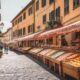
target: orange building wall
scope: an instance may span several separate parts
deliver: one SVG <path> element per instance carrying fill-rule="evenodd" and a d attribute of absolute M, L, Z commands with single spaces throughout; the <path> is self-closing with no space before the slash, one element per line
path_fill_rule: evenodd
<path fill-rule="evenodd" d="M 53 4 L 49 5 L 49 0 L 46 1 L 46 5 L 43 9 L 41 5 L 42 5 L 41 2 L 41 0 L 39 0 L 39 9 L 37 12 L 35 9 L 35 29 L 36 33 L 38 30 L 38 26 L 40 26 L 41 30 L 42 30 L 45 28 L 46 24 L 43 24 L 43 15 L 47 14 L 46 15 L 47 21 L 49 21 L 49 12 L 53 11 L 54 9 L 54 5 Z M 35 0 L 35 5 L 36 3 L 38 0 Z"/>
<path fill-rule="evenodd" d="M 16 38 L 21 37 L 27 35 L 28 35 L 28 26 L 33 24 L 34 22 L 34 14 L 33 13 L 30 15 L 28 15 L 28 12 L 29 8 L 33 6 L 32 4 L 30 5 L 23 11 L 12 21 L 12 23 L 17 20 L 18 20 L 18 17 L 19 19 L 21 15 L 23 19 L 23 15 L 25 11 L 26 13 L 26 19 L 23 20 L 22 18 L 22 22 L 18 23 L 14 26 L 13 27 L 13 31 L 12 29 L 13 32 L 17 30 L 22 29 L 25 27 L 26 31 L 26 34 L 21 36 L 17 36 L 17 35 L 14 37 L 12 38 Z M 23 33 L 23 32 L 22 31 L 22 33 Z"/>
<path fill-rule="evenodd" d="M 70 2 L 69 3 L 70 11 L 69 9 L 69 14 L 68 14 L 65 16 L 63 16 L 63 24 L 65 25 L 78 21 L 80 21 L 80 6 L 75 9 L 73 9 L 73 0 L 69 0 Z"/>
<path fill-rule="evenodd" d="M 49 13 L 54 10 L 58 7 L 60 6 L 60 11 L 61 9 L 60 14 L 61 21 L 63 25 L 67 25 L 74 22 L 79 21 L 80 21 L 80 6 L 75 9 L 73 9 L 73 0 L 69 0 L 69 13 L 66 15 L 64 15 L 64 4 L 63 0 L 56 0 L 55 4 L 55 8 L 54 6 L 54 2 L 51 4 L 49 4 L 49 0 L 46 0 L 46 5 L 43 9 L 42 7 L 41 0 L 39 0 L 39 10 L 37 12 L 36 9 L 36 3 L 38 0 L 34 0 L 35 3 L 35 14 L 34 13 L 34 12 L 33 10 L 33 13 L 33 14 L 29 16 L 28 15 L 25 17 L 27 18 L 15 26 L 13 26 L 13 31 L 15 31 L 17 29 L 21 29 L 25 27 L 26 29 L 26 35 L 28 35 L 28 26 L 34 23 L 34 19 L 35 20 L 35 32 L 39 31 L 38 28 L 40 25 L 40 30 L 44 30 L 46 26 L 46 24 L 43 24 L 43 15 L 47 14 L 46 15 L 47 17 L 47 21 L 49 21 Z M 22 13 L 18 15 L 18 17 L 14 20 L 18 19 L 21 15 L 23 15 L 24 12 L 26 12 L 26 14 L 28 14 L 28 9 L 32 6 L 33 6 L 33 9 L 34 11 L 34 8 L 33 4 L 34 5 L 33 3 L 29 5 L 26 9 L 21 12 Z M 57 40 L 58 38 L 59 42 L 55 39 L 53 40 L 55 41 L 54 44 L 55 44 L 59 43 L 60 46 L 61 43 L 60 42 L 60 38 L 57 37 Z M 70 43 L 72 35 L 72 34 L 69 35 L 68 36 L 67 34 L 66 39 L 68 38 L 69 39 L 68 43 Z M 34 18 L 34 14 L 35 16 L 35 18 Z"/>
<path fill-rule="evenodd" d="M 80 7 L 79 7 L 75 9 L 73 9 L 73 0 L 69 0 L 69 14 L 65 15 L 64 14 L 64 1 L 62 0 L 56 0 L 55 4 L 55 8 L 54 5 L 54 1 L 50 6 L 49 1 L 50 0 L 46 0 L 46 5 L 43 9 L 42 7 L 41 4 L 42 6 L 41 1 L 42 0 L 39 0 L 39 10 L 37 12 L 35 9 L 35 30 L 38 31 L 38 28 L 36 27 L 40 26 L 42 30 L 44 29 L 46 25 L 45 26 L 42 22 L 42 18 L 45 13 L 47 16 L 47 22 L 49 19 L 49 13 L 55 9 L 60 6 L 60 11 L 61 9 L 60 14 L 60 16 L 62 24 L 64 25 L 68 25 L 69 24 L 80 20 Z M 35 0 L 35 5 L 36 3 L 38 0 Z"/>

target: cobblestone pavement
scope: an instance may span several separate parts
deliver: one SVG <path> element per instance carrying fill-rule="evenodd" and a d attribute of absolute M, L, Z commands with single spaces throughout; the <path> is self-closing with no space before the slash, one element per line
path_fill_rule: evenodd
<path fill-rule="evenodd" d="M 57 77 L 47 71 L 39 65 L 26 56 L 24 55 L 19 55 L 14 52 L 10 51 L 9 52 L 8 54 L 4 54 L 0 60 L 0 80 L 59 80 Z"/>

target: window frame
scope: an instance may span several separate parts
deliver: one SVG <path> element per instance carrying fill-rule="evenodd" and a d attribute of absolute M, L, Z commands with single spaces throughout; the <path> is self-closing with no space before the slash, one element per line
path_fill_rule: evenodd
<path fill-rule="evenodd" d="M 76 1 L 78 0 L 75 0 L 73 0 L 73 10 L 74 9 L 78 8 L 80 4 L 80 1 L 79 0 L 78 1 L 77 3 Z M 75 4 L 74 5 L 75 1 L 77 4 Z"/>
<path fill-rule="evenodd" d="M 56 1 L 54 0 L 49 0 L 49 3 L 50 5 Z"/>
<path fill-rule="evenodd" d="M 43 24 L 45 24 L 47 19 L 47 15 L 45 15 L 47 14 L 43 15 Z"/>
<path fill-rule="evenodd" d="M 64 0 L 64 15 L 65 15 L 69 14 L 69 0 Z M 66 3 L 66 1 L 67 1 L 67 2 Z"/>
<path fill-rule="evenodd" d="M 40 10 L 39 9 L 39 0 L 36 2 L 36 11 Z"/>
<path fill-rule="evenodd" d="M 28 11 L 28 15 L 30 16 L 33 12 L 33 10 L 31 6 Z"/>
<path fill-rule="evenodd" d="M 23 20 L 27 19 L 26 18 L 26 12 L 24 12 L 23 15 Z"/>
<path fill-rule="evenodd" d="M 41 5 L 42 3 L 42 8 L 46 6 L 46 0 L 40 0 L 42 1 Z"/>

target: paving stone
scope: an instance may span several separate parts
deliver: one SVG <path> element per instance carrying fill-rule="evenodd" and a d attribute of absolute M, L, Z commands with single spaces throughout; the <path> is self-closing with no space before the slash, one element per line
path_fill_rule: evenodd
<path fill-rule="evenodd" d="M 47 71 L 39 65 L 26 56 L 25 55 L 21 55 L 20 53 L 20 55 L 15 53 L 16 52 L 8 51 L 8 54 L 4 54 L 0 60 L 0 80 L 61 80 L 55 76 Z"/>

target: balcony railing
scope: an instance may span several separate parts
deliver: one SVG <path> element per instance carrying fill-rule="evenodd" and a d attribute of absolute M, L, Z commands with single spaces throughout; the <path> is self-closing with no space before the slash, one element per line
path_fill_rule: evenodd
<path fill-rule="evenodd" d="M 47 30 L 57 28 L 61 26 L 62 24 L 62 17 L 60 15 L 59 17 L 55 17 L 55 19 L 51 20 L 50 20 L 46 23 L 46 27 L 45 30 Z"/>

